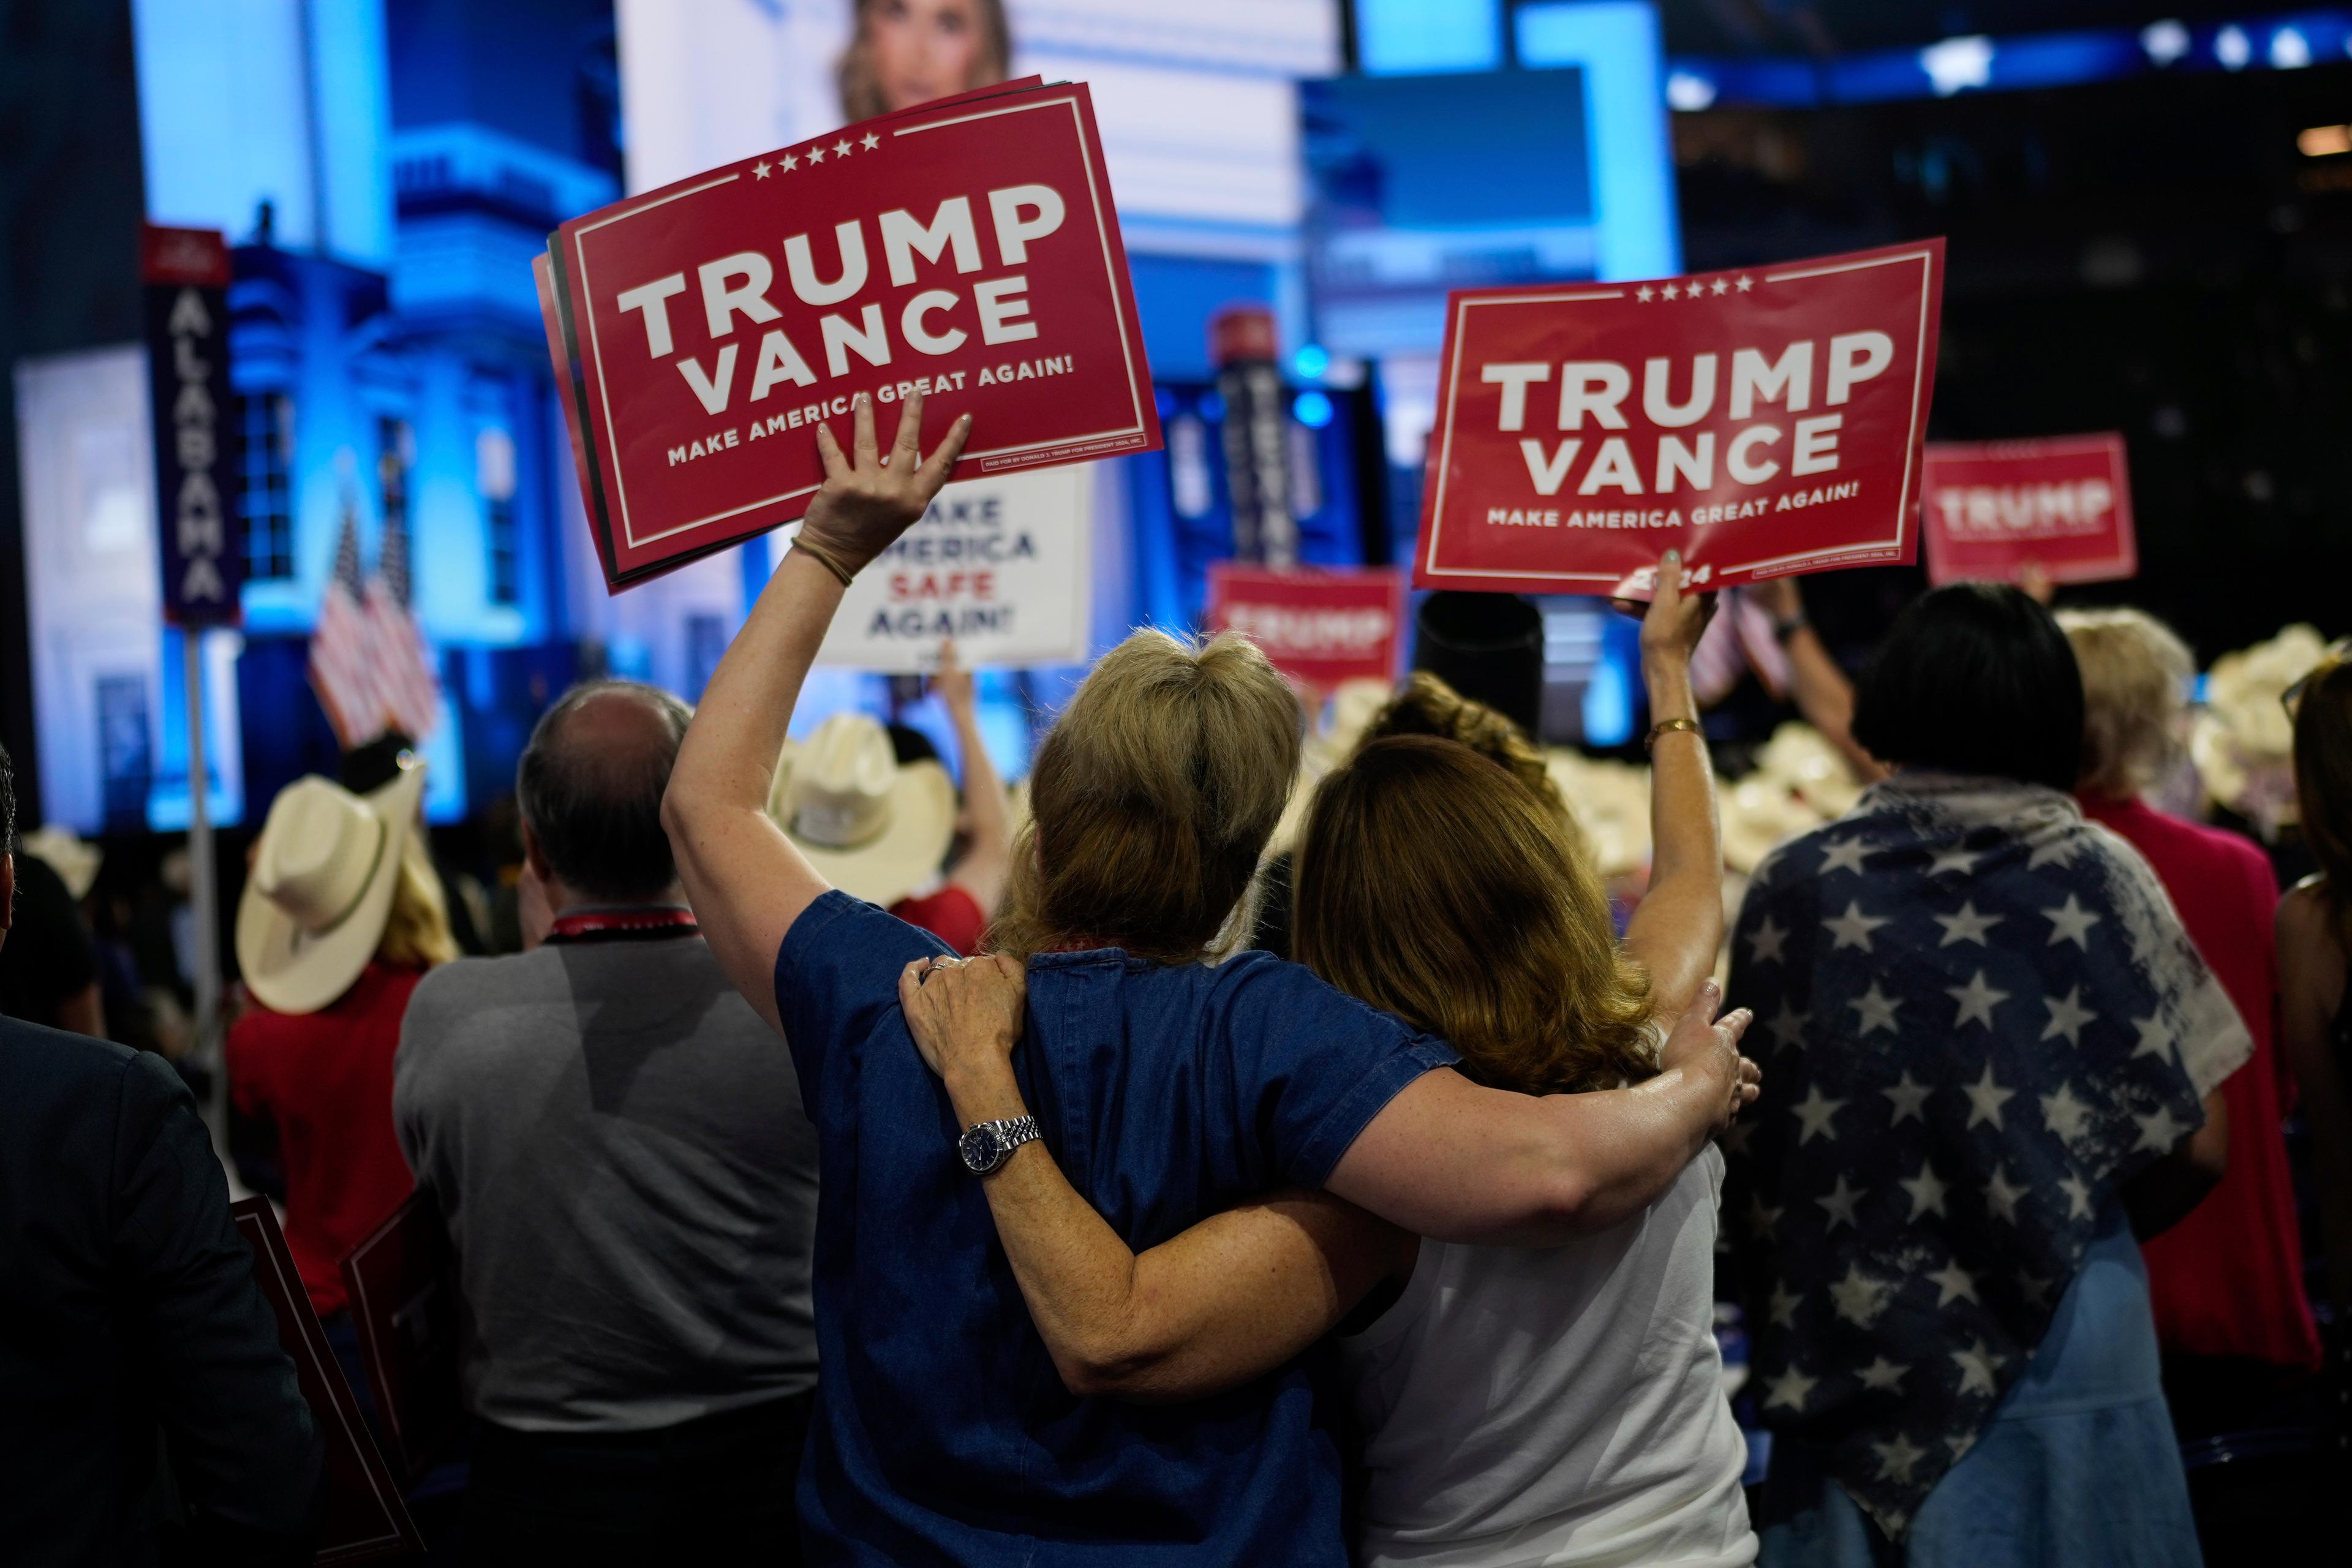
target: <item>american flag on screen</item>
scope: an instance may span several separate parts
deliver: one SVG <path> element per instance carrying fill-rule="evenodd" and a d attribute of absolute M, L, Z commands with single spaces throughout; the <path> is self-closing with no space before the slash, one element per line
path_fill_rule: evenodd
<path fill-rule="evenodd" d="M 412 607 L 409 550 L 404 523 L 396 512 L 386 515 L 375 574 L 369 581 L 363 605 L 373 623 L 390 726 L 416 740 L 424 739 L 436 721 L 440 699 L 439 685 Z"/>
<path fill-rule="evenodd" d="M 409 604 L 406 536 L 396 519 L 388 521 L 377 574 L 362 578 L 356 516 L 347 508 L 341 526 L 334 566 L 321 605 L 310 647 L 310 678 L 341 746 L 351 750 L 394 730 L 422 741 L 437 719 L 439 687 Z"/>

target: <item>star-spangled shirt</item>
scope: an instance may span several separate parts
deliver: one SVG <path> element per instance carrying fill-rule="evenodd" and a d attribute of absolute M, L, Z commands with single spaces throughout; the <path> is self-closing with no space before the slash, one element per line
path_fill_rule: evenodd
<path fill-rule="evenodd" d="M 1725 1208 L 1748 1301 L 1760 1415 L 1767 1424 L 1827 1447 L 1832 1475 L 1898 1540 L 1933 1486 L 1968 1449 L 2031 1357 L 2119 1184 L 2202 1125 L 2202 1098 L 2249 1055 L 2252 1042 L 2144 859 L 2056 792 L 2010 782 L 1907 772 L 1870 790 L 1848 816 L 1780 847 L 1757 868 L 1735 931 L 1729 999 L 1757 1013 L 1748 1048 L 1765 1066 L 1769 1100 L 1734 1133 Z"/>

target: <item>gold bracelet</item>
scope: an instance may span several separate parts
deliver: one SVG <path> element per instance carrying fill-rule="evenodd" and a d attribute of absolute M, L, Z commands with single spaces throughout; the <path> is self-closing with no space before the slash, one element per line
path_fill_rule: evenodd
<path fill-rule="evenodd" d="M 1665 720 L 1653 726 L 1646 735 L 1644 743 L 1645 754 L 1654 752 L 1656 741 L 1663 736 L 1673 732 L 1688 731 L 1704 739 L 1700 722 L 1694 718 L 1681 717 Z"/>
<path fill-rule="evenodd" d="M 832 552 L 810 542 L 804 536 L 794 540 L 794 548 L 807 554 L 829 571 L 845 587 L 851 584 L 854 574 Z"/>

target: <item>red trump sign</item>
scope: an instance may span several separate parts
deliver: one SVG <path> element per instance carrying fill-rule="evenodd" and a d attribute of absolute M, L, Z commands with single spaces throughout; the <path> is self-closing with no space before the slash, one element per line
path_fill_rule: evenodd
<path fill-rule="evenodd" d="M 2137 574 L 2137 552 L 2124 437 L 2117 432 L 2013 441 L 1930 445 L 1925 452 L 1925 513 L 1930 579 L 1938 584 L 1964 579 L 2011 582 L 2035 566 L 2057 583 L 2128 579 Z"/>
<path fill-rule="evenodd" d="M 1239 631 L 1258 644 L 1279 671 L 1309 689 L 1322 691 L 1351 679 L 1394 680 L 1400 661 L 1405 605 L 1404 574 L 1394 568 L 1276 571 L 1227 563 L 1210 565 L 1205 617 L 1213 629 Z"/>
<path fill-rule="evenodd" d="M 1811 570 L 1914 560 L 1921 451 L 1936 361 L 1943 244 L 1939 241 L 1657 281 L 1464 290 L 1451 295 L 1414 574 L 1415 586 L 1643 595 L 1659 553 L 1679 547 L 1694 583 L 1717 587 Z"/>
<path fill-rule="evenodd" d="M 823 479 L 813 426 L 846 418 L 859 392 L 876 397 L 887 440 L 892 404 L 921 390 L 932 439 L 967 411 L 976 422 L 958 478 L 1082 460 L 1159 446 L 1158 422 L 1120 237 L 1087 88 L 1015 86 L 880 119 L 722 168 L 566 223 L 551 243 L 551 347 L 574 386 L 579 448 L 610 579 L 623 582 L 800 517 Z"/>

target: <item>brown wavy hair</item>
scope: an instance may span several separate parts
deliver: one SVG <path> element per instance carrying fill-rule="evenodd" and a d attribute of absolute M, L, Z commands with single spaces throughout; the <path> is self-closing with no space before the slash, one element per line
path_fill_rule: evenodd
<path fill-rule="evenodd" d="M 2306 678 L 2294 710 L 2294 761 L 2302 836 L 2325 876 L 2319 889 L 2340 943 L 2352 951 L 2352 662 L 2340 660 L 2322 666 Z"/>
<path fill-rule="evenodd" d="M 1560 815 L 1512 773 L 1458 742 L 1432 736 L 1400 736 L 1371 742 L 1321 783 L 1310 811 L 1296 877 L 1296 950 L 1300 960 L 1330 984 L 1454 1043 L 1467 1075 L 1489 1086 L 1537 1094 L 1607 1089 L 1654 1076 L 1659 1068 L 1648 1026 L 1653 1011 L 1646 972 L 1620 950 L 1603 890 L 1565 831 Z"/>
<path fill-rule="evenodd" d="M 1005 909 L 989 932 L 988 947 L 1018 957 L 1069 946 L 1114 946 L 1163 963 L 1224 957 L 1255 932 L 1255 873 L 1298 772 L 1305 718 L 1294 693 L 1255 644 L 1229 631 L 1200 644 L 1145 629 L 1131 635 L 1097 663 L 1038 750 L 1029 780 L 1031 819 L 1017 838 Z"/>
<path fill-rule="evenodd" d="M 1579 858 L 1591 862 L 1590 848 L 1574 814 L 1549 772 L 1543 755 L 1514 721 L 1494 708 L 1463 696 L 1435 674 L 1419 670 L 1409 677 L 1367 726 L 1358 747 L 1394 735 L 1427 735 L 1455 741 L 1506 769 L 1558 813 Z"/>
<path fill-rule="evenodd" d="M 890 0 L 856 0 L 853 38 L 835 68 L 845 123 L 853 123 L 889 112 L 874 62 L 870 31 L 871 14 Z M 982 41 L 971 79 L 955 90 L 962 91 L 1008 79 L 1013 43 L 1003 0 L 971 0 Z"/>

